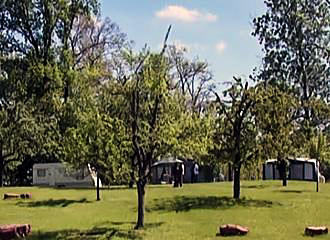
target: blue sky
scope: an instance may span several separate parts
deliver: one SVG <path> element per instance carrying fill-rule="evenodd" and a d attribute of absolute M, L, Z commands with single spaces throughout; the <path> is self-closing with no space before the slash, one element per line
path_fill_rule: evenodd
<path fill-rule="evenodd" d="M 127 34 L 129 39 L 135 41 L 135 47 L 138 49 L 147 44 L 152 50 L 158 50 L 160 47 L 167 29 L 171 23 L 172 29 L 169 40 L 170 43 L 174 43 L 180 46 L 185 46 L 189 52 L 189 57 L 197 56 L 201 59 L 208 61 L 214 75 L 215 81 L 219 84 L 231 80 L 233 76 L 248 76 L 252 71 L 253 68 L 260 65 L 262 53 L 256 38 L 251 36 L 253 17 L 259 16 L 265 12 L 265 7 L 262 0 L 101 0 L 102 17 L 109 17 L 120 26 L 121 30 Z"/>

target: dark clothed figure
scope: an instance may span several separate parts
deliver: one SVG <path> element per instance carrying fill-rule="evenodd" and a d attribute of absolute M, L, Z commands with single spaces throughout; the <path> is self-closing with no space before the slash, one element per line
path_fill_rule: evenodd
<path fill-rule="evenodd" d="M 165 167 L 163 167 L 160 180 L 163 181 L 165 181 L 166 171 Z"/>
<path fill-rule="evenodd" d="M 178 171 L 178 177 L 179 183 L 179 187 L 182 187 L 183 179 L 183 168 L 182 164 L 179 164 Z"/>
<path fill-rule="evenodd" d="M 178 177 L 178 169 L 179 171 L 178 166 L 178 164 L 176 163 L 175 162 L 172 173 L 174 178 L 174 183 L 173 187 L 178 187 L 179 182 Z"/>

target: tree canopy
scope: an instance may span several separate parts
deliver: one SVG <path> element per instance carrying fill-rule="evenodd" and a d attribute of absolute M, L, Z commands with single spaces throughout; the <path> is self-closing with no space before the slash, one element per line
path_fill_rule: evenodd
<path fill-rule="evenodd" d="M 220 151 L 232 165 L 234 170 L 233 198 L 240 198 L 240 174 L 242 165 L 248 164 L 251 160 L 255 159 L 256 139 L 257 132 L 255 126 L 254 117 L 251 110 L 255 106 L 254 95 L 254 88 L 248 87 L 248 83 L 239 78 L 234 78 L 234 81 L 228 89 L 224 91 L 224 95 L 222 99 L 217 93 L 218 112 L 218 121 L 217 128 L 219 128 L 219 135 L 216 139 L 220 147 Z"/>
<path fill-rule="evenodd" d="M 268 0 L 264 1 L 267 8 L 266 13 L 259 17 L 253 19 L 254 29 L 253 35 L 257 37 L 263 48 L 264 53 L 262 66 L 256 77 L 257 81 L 264 81 L 264 83 L 278 86 L 282 90 L 291 90 L 300 101 L 300 110 L 298 114 L 303 114 L 304 120 L 308 121 L 314 125 L 320 124 L 316 110 L 309 104 L 310 100 L 316 97 L 329 101 L 329 88 L 330 70 L 328 65 L 330 58 L 329 51 L 330 41 L 329 37 L 330 23 L 329 1 L 321 0 L 310 1 L 298 0 Z"/>

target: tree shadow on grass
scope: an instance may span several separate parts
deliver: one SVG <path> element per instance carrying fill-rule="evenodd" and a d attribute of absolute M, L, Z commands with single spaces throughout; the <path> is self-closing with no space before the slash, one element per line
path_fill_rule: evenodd
<path fill-rule="evenodd" d="M 153 223 L 145 223 L 144 225 L 144 229 L 154 228 L 159 227 L 165 223 L 163 222 L 157 222 Z M 134 225 L 137 223 L 135 222 L 125 222 L 115 221 L 112 221 L 108 222 L 108 223 L 115 226 L 128 225 L 126 224 Z"/>
<path fill-rule="evenodd" d="M 89 230 L 67 230 L 48 232 L 37 232 L 30 235 L 26 240 L 85 240 L 108 239 L 113 239 L 111 238 L 122 239 L 141 240 L 143 236 L 137 232 L 130 230 L 125 231 L 115 228 L 103 228 L 95 227 Z"/>
<path fill-rule="evenodd" d="M 17 205 L 23 207 L 66 207 L 72 204 L 85 203 L 90 203 L 90 201 L 87 201 L 86 198 L 81 198 L 83 199 L 77 200 L 63 199 L 59 199 L 55 200 L 51 199 L 42 201 L 26 202 L 21 201 L 16 204 Z"/>
<path fill-rule="evenodd" d="M 305 192 L 310 192 L 308 191 L 294 190 L 274 190 L 274 192 L 289 193 L 294 193 L 299 194 Z"/>
<path fill-rule="evenodd" d="M 115 222 L 109 221 L 98 224 L 99 226 L 107 224 L 114 225 L 110 227 L 95 227 L 91 229 L 87 230 L 67 230 L 44 232 L 36 232 L 30 235 L 26 240 L 85 240 L 108 239 L 121 239 L 138 240 L 142 240 L 144 236 L 143 232 L 131 230 L 124 230 L 119 228 L 119 226 L 127 224 L 135 224 L 135 222 Z M 156 223 L 146 223 L 144 229 L 160 227 L 164 222 L 158 222 Z"/>
<path fill-rule="evenodd" d="M 269 186 L 265 185 L 246 185 L 248 186 L 243 185 L 242 187 L 241 185 L 241 188 L 250 189 L 263 189 Z"/>
<path fill-rule="evenodd" d="M 177 196 L 173 198 L 163 199 L 155 199 L 151 206 L 145 209 L 149 212 L 154 211 L 163 211 L 167 212 L 174 211 L 176 212 L 189 211 L 193 209 L 215 209 L 217 208 L 226 209 L 237 206 L 250 207 L 257 207 L 261 208 L 262 207 L 267 208 L 271 207 L 275 205 L 281 205 L 280 203 L 271 201 L 263 200 L 256 200 L 243 198 L 239 199 L 235 199 L 228 197 L 206 196 L 205 197 L 193 196 L 189 197 L 185 196 Z"/>

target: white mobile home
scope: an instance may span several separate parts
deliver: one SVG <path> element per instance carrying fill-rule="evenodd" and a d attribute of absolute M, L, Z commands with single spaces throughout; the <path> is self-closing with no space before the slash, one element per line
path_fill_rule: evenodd
<path fill-rule="evenodd" d="M 97 183 L 96 173 L 91 168 L 89 165 L 86 167 L 79 170 L 71 170 L 65 167 L 65 165 L 61 163 L 43 163 L 39 164 L 33 164 L 33 185 L 42 186 L 49 186 L 72 187 L 95 187 Z"/>

